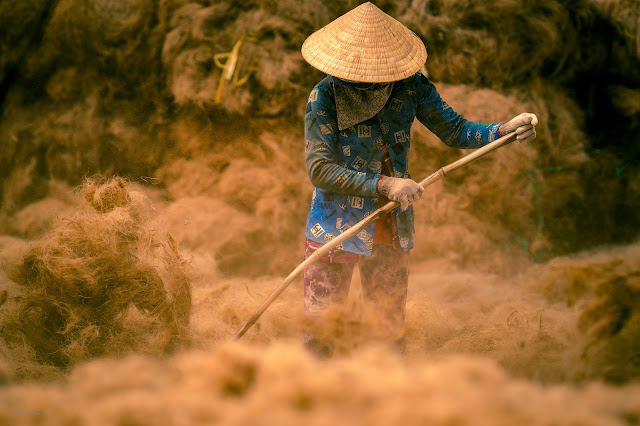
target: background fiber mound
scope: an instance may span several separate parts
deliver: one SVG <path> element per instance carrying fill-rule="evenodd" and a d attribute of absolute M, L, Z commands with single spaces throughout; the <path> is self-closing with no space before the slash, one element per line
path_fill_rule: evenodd
<path fill-rule="evenodd" d="M 237 240 L 219 250 L 228 272 L 239 271 L 249 249 L 260 250 L 266 240 L 286 251 L 300 253 L 299 227 L 303 226 L 307 206 L 301 201 L 310 194 L 301 159 L 302 116 L 309 89 L 324 76 L 303 61 L 298 48 L 306 36 L 357 4 L 353 2 L 246 2 L 240 7 L 231 2 L 144 1 L 110 2 L 65 0 L 29 13 L 11 8 L 12 21 L 37 22 L 40 39 L 16 23 L 6 35 L 7 69 L 0 83 L 0 134 L 4 148 L 0 154 L 0 229 L 13 235 L 26 235 L 24 227 L 16 226 L 14 216 L 31 203 L 50 197 L 51 180 L 78 186 L 86 173 L 119 174 L 167 190 L 171 199 L 205 194 L 252 214 L 256 230 L 241 231 Z M 640 229 L 637 143 L 633 143 L 640 129 L 637 27 L 638 8 L 631 2 L 581 0 L 567 3 L 551 0 L 535 3 L 496 0 L 482 6 L 460 0 L 380 2 L 379 6 L 409 26 L 425 41 L 430 55 L 425 68 L 447 101 L 470 119 L 502 122 L 525 110 L 537 112 L 541 120 L 538 140 L 522 153 L 511 148 L 494 167 L 477 167 L 459 172 L 448 185 L 450 210 L 462 205 L 473 228 L 486 252 L 495 243 L 513 253 L 539 261 L 603 244 L 630 243 Z M 441 144 L 418 124 L 414 128 L 413 177 L 429 173 L 462 154 L 456 151 L 439 148 Z M 241 87 L 225 79 L 214 58 L 230 52 L 242 38 L 236 67 L 237 79 L 249 76 Z M 255 273 L 283 273 L 295 265 L 295 261 L 269 261 L 258 251 Z M 464 255 L 464 262 L 485 264 L 477 249 Z M 266 230 L 262 223 L 289 223 L 285 230 Z M 256 205 L 278 200 L 260 216 Z M 510 194 L 514 197 L 493 203 L 495 194 Z M 441 249 L 453 255 L 451 247 Z"/>

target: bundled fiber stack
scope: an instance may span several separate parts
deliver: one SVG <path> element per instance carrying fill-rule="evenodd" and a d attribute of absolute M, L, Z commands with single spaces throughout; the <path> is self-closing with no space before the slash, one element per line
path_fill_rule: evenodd
<path fill-rule="evenodd" d="M 319 1 L 313 0 L 300 9 L 298 2 L 288 1 L 282 2 L 244 3 L 241 7 L 232 2 L 222 1 L 206 7 L 195 2 L 184 5 L 173 14 L 163 48 L 162 61 L 168 73 L 168 85 L 177 104 L 184 107 L 195 106 L 206 109 L 216 109 L 216 97 L 218 108 L 228 112 L 258 116 L 279 116 L 298 117 L 302 112 L 300 99 L 305 99 L 314 81 L 308 78 L 309 72 L 298 50 L 308 32 L 328 22 L 331 16 L 326 5 Z M 216 64 L 213 57 L 230 53 L 238 41 L 242 41 L 236 58 L 223 56 Z M 218 66 L 235 64 L 224 72 Z M 250 77 L 243 86 L 238 85 L 244 77 Z M 221 78 L 221 73 L 230 72 L 229 78 Z"/>
<path fill-rule="evenodd" d="M 425 40 L 430 54 L 427 65 L 430 74 L 435 80 L 501 88 L 526 85 L 539 77 L 566 82 L 581 72 L 599 65 L 606 59 L 606 42 L 589 33 L 598 18 L 597 13 L 588 0 L 580 0 L 569 4 L 555 0 L 546 0 L 537 2 L 494 0 L 480 3 L 461 0 L 446 0 L 425 2 L 415 1 L 406 7 L 398 10 L 405 22 Z"/>
<path fill-rule="evenodd" d="M 164 95 L 158 83 L 161 66 L 159 59 L 163 30 L 162 13 L 152 1 L 130 0 L 120 2 L 63 0 L 54 2 L 2 2 L 2 27 L 10 30 L 0 36 L 4 61 L 16 57 L 0 73 L 0 138 L 4 147 L 0 154 L 1 218 L 10 216 L 30 202 L 47 196 L 46 190 L 49 179 L 57 179 L 73 186 L 79 185 L 87 173 L 148 175 L 157 168 L 167 144 L 163 134 Z M 13 40 L 12 36 L 31 43 L 26 46 Z"/>
<path fill-rule="evenodd" d="M 639 203 L 637 145 L 633 142 L 639 130 L 637 99 L 639 59 L 636 49 L 637 37 L 636 25 L 640 10 L 634 2 L 600 2 L 587 0 L 567 3 L 552 0 L 533 3 L 495 0 L 481 3 L 451 0 L 447 1 L 415 1 L 399 5 L 396 11 L 407 24 L 424 39 L 430 52 L 426 67 L 439 88 L 442 82 L 466 85 L 465 93 L 473 93 L 478 86 L 493 88 L 498 94 L 488 95 L 484 104 L 460 105 L 457 110 L 470 117 L 486 115 L 495 106 L 494 97 L 502 95 L 515 96 L 521 105 L 539 115 L 538 139 L 531 146 L 538 152 L 531 162 L 499 168 L 500 173 L 510 173 L 506 168 L 517 167 L 517 179 L 507 178 L 510 183 L 505 189 L 514 195 L 514 202 L 503 210 L 492 208 L 492 213 L 504 221 L 505 231 L 510 232 L 536 259 L 543 260 L 553 255 L 575 251 L 607 242 L 631 241 L 636 238 L 640 217 L 633 207 Z M 520 225 L 508 218 L 509 212 L 523 208 L 520 188 L 527 180 L 534 190 Z M 479 209 L 472 214 L 479 218 L 484 214 L 483 199 L 471 199 Z M 492 177 L 479 172 L 477 179 L 484 182 Z M 521 228 L 524 221 L 534 225 L 530 230 Z M 509 118 L 495 115 L 496 120 Z"/>
<path fill-rule="evenodd" d="M 181 152 L 175 152 L 167 159 L 166 166 L 158 170 L 155 177 L 167 183 L 171 195 L 176 201 L 166 212 L 171 233 L 183 247 L 196 251 L 203 250 L 216 255 L 219 267 L 225 272 L 252 275 L 262 275 L 267 271 L 285 271 L 302 256 L 304 234 L 299 231 L 306 218 L 305 204 L 312 194 L 304 169 L 300 163 L 304 148 L 292 134 L 280 131 L 232 136 L 224 133 L 226 128 L 217 126 L 210 131 L 220 134 L 212 150 L 204 147 L 212 142 L 202 139 L 197 129 L 182 127 L 178 146 Z M 205 209 L 192 209 L 189 204 L 209 206 Z M 187 210 L 190 225 L 184 226 L 184 214 Z M 197 151 L 210 153 L 196 156 Z"/>
<path fill-rule="evenodd" d="M 175 198 L 205 195 L 247 214 L 255 227 L 245 227 L 234 241 L 221 249 L 220 257 L 240 272 L 244 254 L 268 241 L 283 251 L 300 253 L 300 235 L 310 191 L 301 160 L 303 110 L 309 90 L 323 75 L 305 64 L 299 52 L 304 38 L 359 2 L 281 1 L 218 2 L 129 0 L 122 2 L 64 0 L 50 5 L 34 2 L 31 8 L 12 8 L 4 15 L 14 23 L 1 41 L 8 51 L 0 76 L 2 89 L 0 175 L 2 198 L 0 229 L 10 233 L 14 216 L 30 203 L 47 197 L 48 182 L 53 178 L 76 186 L 84 173 L 120 174 L 134 178 L 153 177 Z M 465 264 L 487 264 L 481 253 L 501 248 L 539 260 L 605 243 L 630 242 L 637 234 L 640 217 L 635 206 L 640 200 L 637 178 L 638 151 L 633 139 L 640 125 L 638 110 L 637 4 L 627 1 L 528 2 L 496 0 L 480 4 L 459 0 L 378 2 L 378 6 L 410 27 L 424 40 L 430 53 L 425 68 L 446 100 L 469 119 L 503 121 L 524 109 L 538 113 L 541 120 L 536 142 L 518 151 L 524 158 L 498 152 L 500 175 L 491 167 L 474 166 L 443 186 L 441 209 L 458 211 L 456 218 L 479 226 L 452 229 L 456 235 L 476 234 L 468 242 L 478 248 L 458 257 Z M 440 149 L 440 142 L 415 125 L 414 152 L 423 153 L 412 162 L 412 176 L 430 173 L 464 153 Z M 287 271 L 298 259 L 270 262 L 266 252 L 254 263 L 263 273 Z M 272 156 L 262 134 L 278 135 L 277 149 L 286 156 Z M 265 233 L 261 224 L 288 223 L 287 229 Z M 438 252 L 455 258 L 455 237 Z M 506 197 L 495 204 L 490 201 L 498 187 Z M 29 25 L 35 25 L 42 37 L 27 37 Z M 511 108 L 501 108 L 495 99 L 507 99 Z M 230 54 L 242 39 L 236 57 Z M 440 220 L 438 215 L 429 213 L 429 220 Z M 227 71 L 218 67 L 234 63 Z"/>
<path fill-rule="evenodd" d="M 582 337 L 580 357 L 568 371 L 574 370 L 573 380 L 580 381 L 592 379 L 602 379 L 615 383 L 624 383 L 636 380 L 640 374 L 640 364 L 637 360 L 636 343 L 640 337 L 640 269 L 640 247 L 636 244 L 599 253 L 587 254 L 574 258 L 557 258 L 540 270 L 537 286 L 548 302 L 563 304 L 579 313 L 575 323 Z"/>
<path fill-rule="evenodd" d="M 46 0 L 32 0 L 20 2 L 0 2 L 0 27 L 4 28 L 0 36 L 0 48 L 3 53 L 0 63 L 0 97 L 4 98 L 5 87 L 5 79 L 13 79 L 20 64 L 24 57 L 37 42 L 37 37 L 51 12 L 51 8 Z"/>

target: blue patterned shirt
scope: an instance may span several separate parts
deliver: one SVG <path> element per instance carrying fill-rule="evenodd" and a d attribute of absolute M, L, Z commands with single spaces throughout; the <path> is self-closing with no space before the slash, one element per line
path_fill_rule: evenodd
<path fill-rule="evenodd" d="M 408 154 L 410 147 L 410 129 L 415 117 L 446 144 L 455 148 L 478 148 L 492 142 L 497 136 L 499 123 L 482 124 L 466 120 L 452 109 L 439 95 L 434 85 L 422 74 L 418 73 L 408 78 L 394 83 L 391 94 L 383 108 L 375 116 L 343 130 L 339 130 L 333 79 L 329 76 L 315 86 L 308 99 L 305 118 L 305 151 L 307 171 L 314 188 L 305 234 L 310 240 L 324 244 L 375 211 L 378 200 L 377 185 L 382 173 L 382 144 L 383 138 L 390 154 L 394 177 L 411 178 L 408 169 Z M 406 250 L 413 247 L 414 219 L 412 206 L 403 212 L 398 206 L 396 211 L 397 229 L 401 247 Z M 373 245 L 374 223 L 339 246 L 338 249 L 370 256 Z"/>

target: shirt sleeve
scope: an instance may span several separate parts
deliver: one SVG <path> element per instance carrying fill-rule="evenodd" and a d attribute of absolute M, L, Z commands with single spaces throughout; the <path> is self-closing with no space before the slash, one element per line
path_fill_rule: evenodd
<path fill-rule="evenodd" d="M 333 97 L 328 89 L 317 86 L 311 93 L 307 105 L 305 117 L 305 155 L 307 172 L 313 185 L 318 188 L 338 193 L 362 196 L 375 196 L 377 192 L 377 183 L 380 178 L 379 174 L 369 175 L 349 169 L 339 153 L 337 119 L 335 104 Z"/>
<path fill-rule="evenodd" d="M 498 134 L 498 129 L 501 123 L 483 124 L 467 120 L 451 108 L 441 97 L 432 83 L 422 74 L 418 74 L 419 78 L 417 91 L 419 98 L 416 116 L 418 120 L 443 141 L 446 145 L 456 148 L 479 148 L 495 140 Z"/>

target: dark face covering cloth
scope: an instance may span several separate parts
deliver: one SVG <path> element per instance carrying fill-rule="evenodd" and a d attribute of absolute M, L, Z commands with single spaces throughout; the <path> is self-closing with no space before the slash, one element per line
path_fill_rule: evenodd
<path fill-rule="evenodd" d="M 334 77 L 334 85 L 338 126 L 339 130 L 343 130 L 373 117 L 383 108 L 391 94 L 393 83 L 354 83 L 338 79 Z"/>

